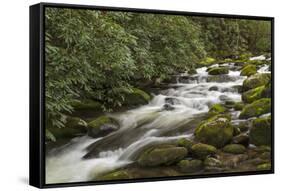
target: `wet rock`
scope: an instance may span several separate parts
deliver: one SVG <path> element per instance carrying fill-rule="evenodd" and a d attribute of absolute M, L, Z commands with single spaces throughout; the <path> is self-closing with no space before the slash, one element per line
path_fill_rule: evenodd
<path fill-rule="evenodd" d="M 229 71 L 228 67 L 213 67 L 209 69 L 208 74 L 211 75 L 215 75 L 228 74 L 229 72 Z"/>
<path fill-rule="evenodd" d="M 232 99 L 225 95 L 221 95 L 220 94 L 219 99 L 224 102 L 226 101 L 230 101 Z"/>
<path fill-rule="evenodd" d="M 163 165 L 170 165 L 174 163 L 176 163 L 181 160 L 186 156 L 188 152 L 186 148 L 182 147 L 179 147 L 171 145 L 161 145 L 163 146 L 158 146 L 151 148 L 148 149 L 143 152 L 138 159 L 137 162 L 140 166 L 149 167 Z"/>
<path fill-rule="evenodd" d="M 243 145 L 239 144 L 228 144 L 230 145 L 226 145 L 222 150 L 227 153 L 236 154 L 242 154 L 246 152 L 246 149 Z"/>
<path fill-rule="evenodd" d="M 180 171 L 186 173 L 192 173 L 197 172 L 201 170 L 202 170 L 203 166 L 203 164 L 201 160 L 197 160 L 196 159 L 192 160 L 182 160 L 176 165 L 178 166 Z"/>
<path fill-rule="evenodd" d="M 202 122 L 195 130 L 195 138 L 199 141 L 203 143 L 209 144 L 219 148 L 223 147 L 226 144 L 230 142 L 233 136 L 233 128 L 230 123 L 230 117 L 225 115 L 217 115 L 207 120 Z"/>
<path fill-rule="evenodd" d="M 179 104 L 180 104 L 180 101 L 176 98 L 170 97 L 166 97 L 165 99 L 165 103 L 172 105 Z"/>
<path fill-rule="evenodd" d="M 244 67 L 243 68 L 241 71 L 240 75 L 243 76 L 248 76 L 248 77 L 252 75 L 257 73 L 257 69 L 255 65 L 251 64 L 249 64 Z"/>
<path fill-rule="evenodd" d="M 251 121 L 240 121 L 237 123 L 238 122 L 233 122 L 231 125 L 234 127 L 232 128 L 237 128 L 241 131 L 239 132 L 247 132 L 249 129 L 251 125 Z"/>
<path fill-rule="evenodd" d="M 261 93 L 261 97 L 264 98 L 271 98 L 271 83 L 267 83 Z"/>
<path fill-rule="evenodd" d="M 245 80 L 244 79 L 243 86 L 243 91 L 247 91 L 254 88 L 264 85 L 266 85 L 269 81 L 270 83 L 271 78 L 271 74 L 265 73 L 258 73 L 249 77 Z"/>
<path fill-rule="evenodd" d="M 88 135 L 94 138 L 102 137 L 107 135 L 110 133 L 119 129 L 119 125 L 117 121 L 114 120 L 114 119 L 107 116 L 101 116 L 91 121 L 88 125 Z"/>
<path fill-rule="evenodd" d="M 142 90 L 137 88 L 131 88 L 130 90 L 126 89 L 119 90 L 126 96 L 124 96 L 124 100 L 122 104 L 122 105 L 127 106 L 135 106 L 147 104 L 151 99 L 151 96 L 149 94 Z"/>
<path fill-rule="evenodd" d="M 242 134 L 238 135 L 234 137 L 233 136 L 232 143 L 236 144 L 240 144 L 245 146 L 246 148 L 249 144 L 249 136 L 245 134 Z"/>
<path fill-rule="evenodd" d="M 238 93 L 242 93 L 242 87 L 243 89 L 242 85 L 236 85 L 231 87 L 236 90 Z"/>
<path fill-rule="evenodd" d="M 218 91 L 220 89 L 216 86 L 213 86 L 209 88 L 208 91 Z"/>
<path fill-rule="evenodd" d="M 237 77 L 235 76 L 231 76 L 222 74 L 220 75 L 213 75 L 207 76 L 206 81 L 209 82 L 215 82 L 220 83 L 229 82 L 233 82 L 237 80 Z"/>
<path fill-rule="evenodd" d="M 166 103 L 165 105 L 164 103 L 162 110 L 171 111 L 175 109 L 171 104 Z"/>
<path fill-rule="evenodd" d="M 241 112 L 239 116 L 240 119 L 245 119 L 253 117 L 258 117 L 262 115 L 270 112 L 271 110 L 271 99 L 269 98 L 264 98 L 257 100 L 252 103 L 245 106 Z"/>
<path fill-rule="evenodd" d="M 198 144 L 195 144 L 191 147 L 192 153 L 194 156 L 200 158 L 198 159 L 203 159 L 207 157 L 207 156 L 211 156 L 215 154 L 217 151 L 217 150 L 214 146 L 201 143 L 196 143 Z"/>
<path fill-rule="evenodd" d="M 250 131 L 249 136 L 250 134 L 250 143 L 258 146 L 263 145 L 270 145 L 271 143 L 271 116 L 267 116 L 269 117 L 258 118 L 253 121 L 253 126 Z"/>

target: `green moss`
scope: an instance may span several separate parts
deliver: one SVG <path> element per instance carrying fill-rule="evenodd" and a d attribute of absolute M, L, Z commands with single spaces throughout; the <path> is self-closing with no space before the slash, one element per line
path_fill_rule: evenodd
<path fill-rule="evenodd" d="M 244 146 L 240 144 L 228 144 L 230 145 L 226 145 L 222 150 L 227 153 L 236 154 L 242 154 L 246 152 L 246 150 L 245 146 Z"/>
<path fill-rule="evenodd" d="M 229 72 L 229 71 L 228 67 L 215 67 L 211 68 L 208 70 L 208 74 L 211 75 L 215 75 L 228 74 Z"/>
<path fill-rule="evenodd" d="M 76 100 L 71 103 L 72 107 L 76 110 L 87 110 L 102 111 L 102 104 L 98 102 L 93 100 L 86 99 L 84 100 Z"/>
<path fill-rule="evenodd" d="M 181 172 L 188 173 L 192 173 L 202 170 L 203 166 L 203 164 L 201 160 L 198 160 L 194 159 L 196 160 L 181 160 L 177 165 L 179 168 Z"/>
<path fill-rule="evenodd" d="M 234 105 L 234 109 L 237 111 L 239 111 L 243 109 L 245 105 L 244 104 L 243 102 L 236 102 Z"/>
<path fill-rule="evenodd" d="M 208 66 L 214 64 L 216 61 L 216 59 L 209 57 L 208 57 L 204 58 L 204 59 L 200 61 L 199 66 L 199 67 Z"/>
<path fill-rule="evenodd" d="M 243 91 L 247 91 L 251 89 L 257 88 L 257 87 L 265 85 L 270 82 L 271 78 L 271 74 L 265 73 L 258 73 L 249 77 L 245 80 L 244 79 L 243 86 Z"/>
<path fill-rule="evenodd" d="M 184 147 L 185 147 L 189 152 L 194 143 L 191 141 L 185 138 L 179 138 L 181 139 L 177 140 L 177 146 Z"/>
<path fill-rule="evenodd" d="M 116 123 L 113 119 L 107 116 L 101 116 L 97 118 L 90 122 L 88 125 L 89 128 L 98 128 L 103 125 L 107 123 Z"/>
<path fill-rule="evenodd" d="M 216 154 L 217 150 L 214 146 L 206 144 L 200 143 L 196 143 L 198 144 L 194 144 L 191 148 L 192 152 L 192 154 L 195 156 L 201 159 L 207 158 L 206 157 L 211 155 Z"/>
<path fill-rule="evenodd" d="M 160 145 L 162 146 L 158 146 L 150 148 L 143 152 L 140 156 L 137 161 L 140 166 L 148 167 L 164 165 L 170 165 L 174 163 L 176 163 L 181 160 L 186 156 L 188 152 L 186 148 L 182 147 L 178 147 L 171 145 Z"/>
<path fill-rule="evenodd" d="M 257 73 L 257 69 L 255 65 L 251 64 L 248 65 L 242 68 L 244 69 L 241 70 L 241 74 L 239 75 L 244 76 L 250 76 Z"/>
<path fill-rule="evenodd" d="M 261 93 L 261 97 L 266 98 L 271 98 L 271 83 L 267 83 Z"/>
<path fill-rule="evenodd" d="M 228 110 L 221 104 L 213 104 L 209 110 L 209 112 L 208 112 L 210 116 L 212 116 L 226 112 Z"/>
<path fill-rule="evenodd" d="M 125 92 L 125 98 L 123 104 L 123 105 L 128 106 L 134 106 L 147 104 L 151 99 L 151 96 L 147 93 L 142 90 L 141 90 L 137 88 L 133 88 L 130 90 L 123 91 Z"/>
<path fill-rule="evenodd" d="M 118 171 L 112 172 L 103 176 L 98 178 L 98 180 L 118 180 L 125 179 L 129 179 L 133 178 L 129 175 L 129 173 L 124 170 L 120 170 Z"/>
<path fill-rule="evenodd" d="M 250 143 L 251 143 L 258 146 L 263 145 L 270 145 L 271 143 L 271 116 L 267 116 L 269 117 L 258 118 L 253 121 L 253 126 L 251 129 L 249 134 L 250 138 Z"/>
<path fill-rule="evenodd" d="M 252 103 L 245 106 L 241 112 L 239 116 L 240 119 L 245 119 L 253 117 L 257 117 L 264 114 L 269 113 L 271 110 L 271 99 L 269 98 L 264 98 L 257 100 Z"/>
<path fill-rule="evenodd" d="M 271 170 L 271 163 L 263 163 L 265 164 L 261 164 L 257 166 L 257 170 L 259 171 L 266 170 Z"/>
<path fill-rule="evenodd" d="M 257 100 L 261 98 L 262 96 L 262 92 L 264 91 L 265 87 L 266 86 L 260 86 L 258 87 L 247 91 L 242 94 L 242 100 L 247 103 L 252 103 L 252 102 Z"/>
<path fill-rule="evenodd" d="M 202 122 L 195 130 L 195 138 L 200 142 L 212 145 L 218 148 L 222 147 L 229 142 L 230 142 L 233 136 L 233 128 L 230 123 L 230 117 L 226 115 L 218 115 Z"/>

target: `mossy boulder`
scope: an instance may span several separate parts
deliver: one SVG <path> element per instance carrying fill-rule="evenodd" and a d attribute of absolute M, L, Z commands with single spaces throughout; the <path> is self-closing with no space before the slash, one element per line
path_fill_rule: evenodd
<path fill-rule="evenodd" d="M 243 86 L 243 91 L 247 91 L 251 89 L 257 88 L 257 87 L 265 85 L 270 82 L 271 78 L 271 74 L 265 73 L 258 73 L 249 77 L 245 80 L 244 79 Z"/>
<path fill-rule="evenodd" d="M 177 146 L 186 148 L 189 152 L 190 151 L 192 146 L 195 144 L 190 140 L 185 138 L 181 138 L 177 140 L 177 143 L 176 141 Z"/>
<path fill-rule="evenodd" d="M 212 116 L 226 112 L 228 110 L 221 104 L 213 104 L 209 110 L 208 114 L 210 115 L 208 116 Z"/>
<path fill-rule="evenodd" d="M 123 90 L 124 95 L 124 100 L 122 104 L 122 105 L 129 106 L 135 106 L 147 104 L 151 99 L 151 96 L 149 94 L 142 90 L 137 88 L 131 88 L 130 90 L 126 89 L 127 90 Z"/>
<path fill-rule="evenodd" d="M 233 128 L 230 123 L 230 117 L 226 115 L 217 115 L 207 120 L 202 122 L 195 130 L 195 138 L 199 141 L 203 143 L 209 144 L 219 148 L 223 147 L 226 144 L 230 142 L 233 136 Z"/>
<path fill-rule="evenodd" d="M 76 100 L 72 101 L 72 103 L 71 104 L 75 111 L 76 109 L 76 111 L 83 110 L 87 110 L 98 111 L 102 111 L 102 104 L 100 102 L 93 100 L 87 99 L 83 99 L 85 100 Z"/>
<path fill-rule="evenodd" d="M 192 153 L 194 156 L 199 158 L 200 159 L 204 159 L 208 156 L 210 156 L 216 154 L 217 150 L 214 146 L 206 144 L 200 143 L 196 143 L 198 144 L 195 144 L 191 147 Z"/>
<path fill-rule="evenodd" d="M 192 173 L 197 172 L 201 170 L 202 170 L 203 166 L 203 162 L 200 160 L 194 159 L 192 160 L 182 160 L 176 165 L 178 166 L 180 171 L 184 173 Z"/>
<path fill-rule="evenodd" d="M 241 71 L 240 75 L 243 76 L 250 76 L 257 73 L 257 69 L 255 65 L 251 64 L 249 64 L 244 67 L 243 68 Z"/>
<path fill-rule="evenodd" d="M 264 163 L 259 165 L 258 164 L 257 169 L 258 171 L 269 170 L 271 170 L 271 163 Z"/>
<path fill-rule="evenodd" d="M 179 147 L 172 145 L 163 145 L 159 146 L 156 146 L 148 149 L 143 152 L 138 159 L 137 162 L 140 166 L 147 167 L 159 166 L 164 165 L 170 165 L 178 162 L 184 158 L 188 153 L 187 149 L 183 147 Z"/>
<path fill-rule="evenodd" d="M 261 92 L 261 97 L 264 98 L 271 98 L 271 83 L 267 83 Z"/>
<path fill-rule="evenodd" d="M 229 72 L 229 71 L 228 67 L 213 67 L 209 69 L 208 72 L 209 75 L 215 75 L 228 74 Z"/>
<path fill-rule="evenodd" d="M 259 87 L 249 90 L 243 93 L 242 94 L 242 100 L 246 103 L 252 103 L 252 102 L 257 100 L 261 98 L 262 98 L 262 94 L 261 94 L 265 88 L 265 86 L 259 86 Z"/>
<path fill-rule="evenodd" d="M 204 161 L 204 166 L 207 167 L 221 167 L 222 166 L 222 162 L 218 159 L 211 157 L 207 157 Z"/>
<path fill-rule="evenodd" d="M 271 143 L 271 116 L 267 116 L 267 117 L 258 118 L 254 120 L 252 126 L 253 126 L 250 130 L 249 137 L 250 135 L 250 143 L 258 146 L 263 145 L 270 145 Z"/>
<path fill-rule="evenodd" d="M 97 118 L 88 123 L 88 135 L 94 138 L 105 136 L 112 132 L 117 130 L 119 129 L 119 125 L 117 121 L 112 118 L 108 116 L 101 116 Z"/>
<path fill-rule="evenodd" d="M 216 61 L 216 59 L 209 57 L 207 57 L 203 59 L 199 62 L 198 67 L 210 66 L 211 65 L 215 63 Z"/>
<path fill-rule="evenodd" d="M 132 178 L 128 172 L 124 170 L 117 170 L 119 171 L 111 172 L 109 173 L 97 178 L 99 180 L 115 180 L 128 179 L 132 179 Z"/>
<path fill-rule="evenodd" d="M 66 120 L 64 127 L 59 128 L 57 127 L 52 127 L 48 128 L 48 137 L 53 141 L 60 139 L 71 138 L 87 134 L 87 124 L 85 121 L 78 117 L 67 117 Z"/>
<path fill-rule="evenodd" d="M 225 148 L 224 146 L 222 150 L 227 153 L 236 154 L 242 154 L 246 152 L 246 150 L 245 146 L 244 146 L 240 144 L 228 144 L 230 145 L 226 145 Z"/>
<path fill-rule="evenodd" d="M 245 119 L 253 117 L 257 117 L 270 112 L 271 110 L 271 99 L 269 98 L 264 98 L 257 100 L 252 103 L 245 106 L 241 112 L 239 116 L 240 119 Z"/>

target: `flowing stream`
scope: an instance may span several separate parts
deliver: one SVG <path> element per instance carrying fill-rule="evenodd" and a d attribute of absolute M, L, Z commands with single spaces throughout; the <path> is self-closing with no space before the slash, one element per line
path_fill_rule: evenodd
<path fill-rule="evenodd" d="M 220 75 L 218 79 L 213 79 L 215 76 L 209 76 L 206 67 L 196 69 L 198 74 L 192 75 L 182 74 L 178 76 L 176 84 L 170 84 L 170 88 L 162 91 L 153 97 L 149 104 L 134 109 L 119 113 L 109 114 L 119 121 L 121 128 L 118 130 L 104 137 L 96 139 L 86 136 L 74 138 L 67 144 L 59 148 L 54 149 L 47 154 L 46 161 L 46 183 L 79 182 L 92 180 L 101 173 L 105 173 L 132 163 L 143 149 L 152 144 L 171 142 L 182 137 L 192 137 L 194 128 L 189 128 L 188 123 L 197 118 L 205 114 L 213 104 L 222 102 L 226 100 L 241 101 L 241 97 L 236 87 L 243 84 L 245 77 L 240 76 L 240 71 L 236 71 L 233 63 L 224 64 L 230 67 L 230 72 L 226 75 Z M 264 66 L 258 72 L 267 72 L 269 69 Z M 233 112 L 234 119 L 239 113 Z"/>

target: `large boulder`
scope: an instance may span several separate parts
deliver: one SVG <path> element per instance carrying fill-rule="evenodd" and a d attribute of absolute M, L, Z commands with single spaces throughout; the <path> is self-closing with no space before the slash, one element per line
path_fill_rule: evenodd
<path fill-rule="evenodd" d="M 87 124 L 85 121 L 78 117 L 67 117 L 66 120 L 64 127 L 59 128 L 55 127 L 51 127 L 46 130 L 47 134 L 50 140 L 55 141 L 59 139 L 73 138 L 74 137 L 83 135 L 87 134 Z"/>
<path fill-rule="evenodd" d="M 222 150 L 227 153 L 236 154 L 242 154 L 246 152 L 246 150 L 245 146 L 244 146 L 240 144 L 228 144 L 230 145 L 226 145 L 225 148 L 224 146 Z"/>
<path fill-rule="evenodd" d="M 89 121 L 88 128 L 88 135 L 94 138 L 96 138 L 108 135 L 110 133 L 119 129 L 119 125 L 117 121 L 110 117 L 106 116 L 101 116 L 95 119 L 90 122 Z"/>
<path fill-rule="evenodd" d="M 244 67 L 243 68 L 241 71 L 240 75 L 243 76 L 250 76 L 257 73 L 257 69 L 255 65 L 251 64 L 249 64 Z"/>
<path fill-rule="evenodd" d="M 156 146 L 148 149 L 143 152 L 139 157 L 137 161 L 137 163 L 141 166 L 148 167 L 164 165 L 170 165 L 178 162 L 184 158 L 188 153 L 187 149 L 183 147 L 180 147 L 172 145 L 163 145 L 159 146 Z"/>
<path fill-rule="evenodd" d="M 249 137 L 250 135 L 250 143 L 258 146 L 263 145 L 270 145 L 271 143 L 271 116 L 267 116 L 267 117 L 258 118 L 253 121 L 253 126 L 250 130 Z"/>
<path fill-rule="evenodd" d="M 195 130 L 195 138 L 200 142 L 212 145 L 218 148 L 220 148 L 230 142 L 233 136 L 233 128 L 230 123 L 230 117 L 225 115 L 217 115 L 207 120 L 202 122 Z"/>
<path fill-rule="evenodd" d="M 213 67 L 209 69 L 208 72 L 209 75 L 215 75 L 228 74 L 229 72 L 229 71 L 228 67 Z"/>
<path fill-rule="evenodd" d="M 202 170 L 203 166 L 203 162 L 200 160 L 194 159 L 192 160 L 182 160 L 176 165 L 178 166 L 180 171 L 184 173 L 192 173 L 197 172 L 201 170 Z"/>
<path fill-rule="evenodd" d="M 75 100 L 71 102 L 71 106 L 73 107 L 75 111 L 85 110 L 98 111 L 102 111 L 102 104 L 100 102 L 93 100 L 89 99 L 85 99 L 83 100 Z"/>
<path fill-rule="evenodd" d="M 135 106 L 147 104 L 151 99 L 151 96 L 149 94 L 142 90 L 137 88 L 132 88 L 129 90 L 123 90 L 124 95 L 124 100 L 122 104 L 122 105 L 129 106 Z"/>
<path fill-rule="evenodd" d="M 216 154 L 217 150 L 214 146 L 206 144 L 200 143 L 196 143 L 198 144 L 194 144 L 191 148 L 191 151 L 193 155 L 194 156 L 200 159 L 204 159 L 208 156 L 212 156 L 212 155 Z"/>
<path fill-rule="evenodd" d="M 264 91 L 265 87 L 266 86 L 259 86 L 259 87 L 249 90 L 243 93 L 242 94 L 242 100 L 246 103 L 252 103 L 252 102 L 257 100 L 261 98 L 262 98 L 262 92 Z"/>
<path fill-rule="evenodd" d="M 243 91 L 247 91 L 254 88 L 264 85 L 266 85 L 269 81 L 270 83 L 271 78 L 271 74 L 265 73 L 258 73 L 249 77 L 245 80 L 244 79 L 243 86 Z"/>
<path fill-rule="evenodd" d="M 181 147 L 185 147 L 188 151 L 191 151 L 191 147 L 195 144 L 190 140 L 185 138 L 181 138 L 177 140 L 177 143 L 176 141 L 177 146 Z"/>
<path fill-rule="evenodd" d="M 257 100 L 252 103 L 245 106 L 241 112 L 239 116 L 240 119 L 245 119 L 253 117 L 257 117 L 267 113 L 271 112 L 271 99 L 269 98 L 264 98 Z"/>

